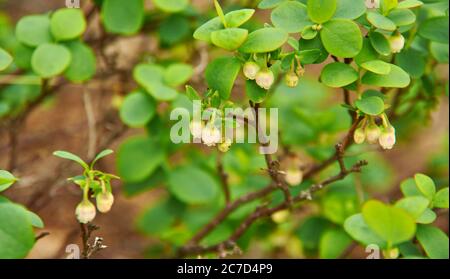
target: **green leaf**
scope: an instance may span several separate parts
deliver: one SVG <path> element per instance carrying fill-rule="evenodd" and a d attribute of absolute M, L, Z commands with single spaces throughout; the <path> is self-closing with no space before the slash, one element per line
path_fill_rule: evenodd
<path fill-rule="evenodd" d="M 405 0 L 401 2 L 399 2 L 397 8 L 400 9 L 409 9 L 419 7 L 423 5 L 423 2 L 416 0 Z"/>
<path fill-rule="evenodd" d="M 233 86 L 241 68 L 241 64 L 239 60 L 233 57 L 221 57 L 212 61 L 207 67 L 205 73 L 206 80 L 209 87 L 210 88 L 218 91 L 222 99 L 227 99 L 230 97 Z"/>
<path fill-rule="evenodd" d="M 133 72 L 133 76 L 137 83 L 141 86 L 151 95 L 158 101 L 169 101 L 173 100 L 177 97 L 178 93 L 177 91 L 167 86 L 163 82 L 165 69 L 160 66 L 152 64 L 140 64 L 134 68 Z"/>
<path fill-rule="evenodd" d="M 346 219 L 351 216 L 355 214 L 359 211 L 359 203 L 354 191 L 346 191 L 330 190 L 321 200 L 323 216 L 331 221 L 336 224 L 343 225 Z"/>
<path fill-rule="evenodd" d="M 319 36 L 317 36 L 313 39 L 309 40 L 301 39 L 299 42 L 299 48 L 303 51 L 315 51 L 319 50 L 320 53 L 317 59 L 316 59 L 311 63 L 317 64 L 321 63 L 327 59 L 329 55 L 325 48 L 324 47 Z"/>
<path fill-rule="evenodd" d="M 19 41 L 27 46 L 36 47 L 44 43 L 49 43 L 53 40 L 50 31 L 50 18 L 46 15 L 29 15 L 21 18 L 16 26 L 16 36 Z"/>
<path fill-rule="evenodd" d="M 321 217 L 315 216 L 309 216 L 305 220 L 299 227 L 296 231 L 296 234 L 302 243 L 303 248 L 307 251 L 314 251 L 318 249 L 320 244 L 320 239 L 324 232 L 333 225 L 327 220 Z"/>
<path fill-rule="evenodd" d="M 337 63 L 331 63 L 325 66 L 322 71 L 321 76 L 321 82 L 328 86 L 336 88 L 343 87 L 352 83 L 358 80 L 359 76 L 357 72 L 349 65 L 342 63 L 335 62 Z"/>
<path fill-rule="evenodd" d="M 217 46 L 227 50 L 232 51 L 237 49 L 244 43 L 248 36 L 248 30 L 239 28 L 228 28 L 226 29 L 218 30 L 211 33 L 211 40 L 213 44 Z"/>
<path fill-rule="evenodd" d="M 377 245 L 381 248 L 386 248 L 386 242 L 371 229 L 366 223 L 364 219 L 362 214 L 356 214 L 346 219 L 344 224 L 344 228 L 347 233 L 354 239 L 359 242 L 365 245 L 369 245 L 373 244 Z"/>
<path fill-rule="evenodd" d="M 21 206 L 11 203 L 0 203 L 0 259 L 13 259 L 24 258 L 32 248 L 35 242 L 35 238 L 32 227 L 30 216 L 27 211 Z"/>
<path fill-rule="evenodd" d="M 251 80 L 246 80 L 245 87 L 246 93 L 248 98 L 255 103 L 260 103 L 264 101 L 266 97 L 267 93 L 267 91 L 257 85 L 256 82 L 255 82 Z"/>
<path fill-rule="evenodd" d="M 419 242 L 424 249 L 426 253 L 430 258 L 435 259 L 449 259 L 449 238 L 444 232 L 437 228 L 432 226 L 420 225 L 417 229 L 417 238 Z"/>
<path fill-rule="evenodd" d="M 391 10 L 396 8 L 398 4 L 398 0 L 380 0 L 380 8 L 383 15 L 388 15 Z"/>
<path fill-rule="evenodd" d="M 223 29 L 224 27 L 219 17 L 215 17 L 202 25 L 194 31 L 193 37 L 198 40 L 206 41 L 207 42 L 211 42 L 211 33 L 215 31 Z M 246 22 L 251 18 L 255 11 L 252 9 L 243 9 L 230 12 L 225 15 L 225 20 L 227 21 L 228 27 L 238 27 Z"/>
<path fill-rule="evenodd" d="M 13 175 L 9 172 L 4 170 L 0 170 L 0 192 L 1 192 L 7 189 L 15 183 L 18 179 Z"/>
<path fill-rule="evenodd" d="M 97 154 L 93 161 L 92 160 L 91 167 L 93 167 L 94 166 L 96 162 L 97 162 L 101 159 L 114 153 L 114 151 L 110 149 L 105 149 L 107 150 L 104 150 Z"/>
<path fill-rule="evenodd" d="M 416 174 L 414 177 L 415 182 L 417 186 L 421 193 L 431 201 L 433 200 L 436 193 L 436 188 L 434 183 L 432 179 L 429 177 L 423 174 Z"/>
<path fill-rule="evenodd" d="M 191 101 L 197 100 L 201 100 L 201 98 L 198 92 L 192 87 L 188 85 L 186 87 L 186 94 Z"/>
<path fill-rule="evenodd" d="M 272 9 L 276 7 L 282 3 L 289 1 L 287 0 L 261 0 L 263 1 L 259 2 L 258 7 L 260 9 Z"/>
<path fill-rule="evenodd" d="M 423 196 L 423 194 L 419 191 L 413 178 L 409 178 L 409 179 L 404 180 L 400 185 L 401 190 L 404 196 L 408 197 L 417 196 Z"/>
<path fill-rule="evenodd" d="M 360 66 L 361 64 L 365 62 L 379 59 L 379 55 L 376 51 L 372 46 L 370 41 L 369 38 L 364 38 L 363 42 L 363 46 L 360 52 L 354 59 L 355 63 Z"/>
<path fill-rule="evenodd" d="M 129 35 L 137 33 L 140 29 L 144 21 L 144 0 L 128 0 L 125 6 L 123 0 L 104 0 L 102 5 L 101 16 L 107 32 L 120 34 L 125 35 Z"/>
<path fill-rule="evenodd" d="M 321 38 L 324 46 L 329 53 L 338 57 L 347 58 L 351 58 L 356 56 L 361 51 L 363 44 L 363 40 L 361 32 L 357 24 L 350 20 L 342 19 L 334 19 L 325 23 L 321 31 Z"/>
<path fill-rule="evenodd" d="M 248 37 L 246 42 L 240 47 L 239 51 L 246 53 L 264 53 L 273 51 L 279 48 L 287 41 L 288 37 L 288 33 L 282 29 L 278 28 L 263 28 L 250 33 Z"/>
<path fill-rule="evenodd" d="M 132 183 L 141 182 L 152 174 L 161 164 L 165 158 L 165 153 L 164 148 L 162 148 L 156 140 L 145 137 L 138 136 L 127 139 L 119 148 L 117 156 L 117 169 L 119 174 L 124 181 Z"/>
<path fill-rule="evenodd" d="M 365 114 L 373 116 L 375 116 L 379 115 L 384 112 L 385 109 L 384 100 L 376 96 L 370 96 L 357 100 L 355 103 L 356 107 Z"/>
<path fill-rule="evenodd" d="M 86 22 L 83 13 L 81 9 L 76 9 L 66 8 L 58 10 L 51 16 L 50 27 L 51 32 L 54 38 L 58 41 L 62 41 L 74 39 L 80 36 L 85 32 L 86 28 Z"/>
<path fill-rule="evenodd" d="M 431 42 L 430 47 L 430 51 L 434 58 L 440 63 L 444 64 L 448 64 L 449 62 L 449 46 L 448 44 L 433 42 Z"/>
<path fill-rule="evenodd" d="M 85 170 L 89 169 L 89 166 L 78 156 L 69 152 L 65 151 L 55 151 L 53 154 L 54 156 L 65 159 L 74 161 L 81 165 Z"/>
<path fill-rule="evenodd" d="M 391 21 L 395 23 L 395 25 L 399 27 L 403 26 L 407 26 L 412 24 L 415 23 L 416 19 L 416 15 L 411 10 L 407 9 L 394 9 L 389 13 L 388 17 Z"/>
<path fill-rule="evenodd" d="M 19 68 L 28 70 L 31 69 L 31 61 L 32 55 L 34 51 L 34 48 L 30 47 L 27 46 L 19 42 L 15 50 L 14 57 L 15 58 L 14 62 Z"/>
<path fill-rule="evenodd" d="M 143 127 L 155 116 L 156 112 L 156 104 L 154 100 L 149 96 L 144 93 L 138 91 L 127 95 L 120 109 L 120 117 L 123 122 L 127 125 L 131 127 Z"/>
<path fill-rule="evenodd" d="M 71 62 L 64 74 L 66 78 L 73 82 L 83 82 L 91 79 L 95 75 L 96 71 L 96 58 L 94 53 L 92 49 L 87 45 L 79 41 L 74 41 L 67 44 L 66 45 L 70 52 L 72 57 Z"/>
<path fill-rule="evenodd" d="M 436 220 L 437 216 L 435 212 L 429 208 L 427 208 L 423 213 L 416 221 L 417 223 L 424 224 L 430 224 L 434 222 Z"/>
<path fill-rule="evenodd" d="M 251 18 L 255 12 L 255 10 L 253 9 L 242 9 L 238 10 L 232 11 L 225 15 L 225 19 L 227 23 L 227 27 L 230 28 L 234 28 L 239 27 L 251 19 Z"/>
<path fill-rule="evenodd" d="M 188 6 L 189 2 L 189 0 L 154 0 L 153 2 L 155 6 L 162 10 L 166 12 L 172 13 L 179 12 L 183 10 Z"/>
<path fill-rule="evenodd" d="M 385 75 L 389 74 L 391 70 L 391 64 L 385 62 L 381 60 L 372 60 L 374 61 L 369 61 L 361 64 L 361 67 L 367 70 L 376 74 Z"/>
<path fill-rule="evenodd" d="M 363 15 L 366 11 L 366 9 L 365 0 L 337 0 L 337 4 L 336 11 L 333 17 L 336 18 L 352 19 L 356 19 Z"/>
<path fill-rule="evenodd" d="M 413 78 L 420 78 L 425 72 L 426 64 L 426 60 L 422 53 L 418 51 L 411 48 L 408 48 L 397 54 L 395 60 L 397 65 L 407 72 Z"/>
<path fill-rule="evenodd" d="M 341 229 L 330 229 L 325 232 L 322 236 L 320 240 L 319 249 L 319 257 L 322 259 L 335 259 L 339 258 L 350 244 L 352 243 L 352 239 Z"/>
<path fill-rule="evenodd" d="M 191 65 L 187 64 L 179 63 L 174 63 L 167 67 L 164 72 L 164 83 L 172 87 L 176 87 L 185 84 L 192 76 L 194 72 L 194 71 Z"/>
<path fill-rule="evenodd" d="M 9 67 L 13 60 L 12 56 L 7 52 L 4 49 L 0 48 L 0 71 L 2 71 Z"/>
<path fill-rule="evenodd" d="M 215 201 L 219 194 L 219 185 L 208 173 L 198 168 L 191 166 L 184 166 L 186 167 L 181 167 L 174 170 L 169 173 L 168 184 L 169 191 L 181 201 L 190 204 L 203 204 L 213 202 Z"/>
<path fill-rule="evenodd" d="M 412 217 L 402 209 L 397 208 L 392 206 L 386 205 L 379 201 L 373 200 L 365 203 L 362 209 L 362 213 L 365 221 L 371 229 L 388 243 L 388 246 L 401 243 L 411 239 L 414 235 L 416 231 L 416 225 Z"/>
<path fill-rule="evenodd" d="M 33 70 L 38 75 L 43 78 L 50 78 L 58 75 L 64 72 L 68 67 L 72 61 L 72 57 L 70 51 L 65 47 L 61 45 L 45 43 L 40 45 L 33 53 L 31 62 Z"/>
<path fill-rule="evenodd" d="M 313 22 L 321 24 L 331 19 L 335 13 L 337 6 L 337 1 L 335 0 L 308 0 L 307 3 L 308 16 Z"/>
<path fill-rule="evenodd" d="M 275 9 L 272 12 L 271 16 L 271 20 L 275 27 L 283 29 L 289 33 L 296 33 L 301 31 L 307 26 L 311 24 L 308 18 L 306 5 L 295 1 L 289 1 L 281 4 Z"/>
<path fill-rule="evenodd" d="M 388 40 L 382 33 L 378 32 L 370 32 L 369 35 L 370 41 L 374 49 L 380 54 L 386 56 L 390 54 L 391 53 L 391 49 L 390 44 Z"/>
<path fill-rule="evenodd" d="M 397 28 L 394 22 L 388 18 L 376 12 L 368 12 L 367 15 L 367 20 L 376 28 L 388 31 L 393 31 Z"/>
<path fill-rule="evenodd" d="M 362 77 L 362 83 L 368 85 L 376 86 L 381 87 L 404 88 L 410 84 L 411 80 L 409 75 L 401 68 L 397 66 L 392 64 L 390 73 L 386 75 L 379 75 L 374 73 L 368 72 Z"/>
<path fill-rule="evenodd" d="M 433 202 L 433 206 L 437 208 L 449 208 L 449 189 L 450 188 L 446 187 L 437 192 L 434 198 Z"/>
<path fill-rule="evenodd" d="M 444 16 L 442 17 L 433 17 L 429 19 L 422 23 L 419 27 L 418 34 L 422 37 L 435 42 L 444 43 L 448 44 L 449 36 L 449 16 Z"/>
<path fill-rule="evenodd" d="M 36 228 L 40 228 L 40 229 L 44 228 L 44 223 L 40 217 L 35 213 L 31 211 L 27 210 L 26 210 L 30 220 L 31 225 Z"/>
<path fill-rule="evenodd" d="M 142 232 L 150 236 L 159 236 L 166 231 L 173 225 L 177 218 L 176 214 L 183 208 L 180 203 L 172 199 L 167 199 L 160 202 L 148 209 L 144 211 L 142 215 L 138 217 L 137 224 L 138 229 Z"/>
<path fill-rule="evenodd" d="M 404 209 L 407 212 L 416 220 L 424 213 L 430 203 L 429 200 L 423 197 L 419 196 L 415 196 L 411 197 L 408 197 L 401 199 L 394 205 L 398 208 Z"/>
<path fill-rule="evenodd" d="M 318 31 L 313 29 L 313 26 L 307 26 L 302 30 L 301 35 L 302 39 L 309 40 L 313 39 L 318 35 Z"/>

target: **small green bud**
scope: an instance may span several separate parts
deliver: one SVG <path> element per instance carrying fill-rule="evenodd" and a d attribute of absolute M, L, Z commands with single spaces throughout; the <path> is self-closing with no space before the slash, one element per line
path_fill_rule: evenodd
<path fill-rule="evenodd" d="M 396 137 L 395 128 L 392 126 L 387 126 L 382 132 L 379 138 L 379 142 L 380 146 L 384 149 L 392 149 L 394 146 L 396 142 Z"/>
<path fill-rule="evenodd" d="M 88 200 L 83 200 L 76 208 L 75 215 L 79 222 L 85 224 L 90 222 L 95 218 L 96 214 L 96 209 L 94 205 Z"/>
<path fill-rule="evenodd" d="M 373 124 L 370 124 L 366 127 L 365 132 L 367 141 L 371 144 L 373 144 L 377 142 L 381 134 L 381 130 L 380 129 L 376 124 L 372 123 Z"/>
<path fill-rule="evenodd" d="M 399 257 L 400 253 L 399 249 L 397 248 L 393 248 L 388 250 L 383 251 L 383 254 L 386 259 L 397 259 Z"/>
<path fill-rule="evenodd" d="M 361 126 L 360 128 L 356 129 L 354 133 L 354 141 L 356 144 L 360 144 L 364 143 L 365 139 L 366 139 L 366 135 L 364 130 Z"/>
<path fill-rule="evenodd" d="M 285 82 L 288 87 L 292 87 L 293 88 L 297 86 L 299 81 L 299 77 L 294 72 L 290 72 L 286 74 L 285 78 Z"/>
<path fill-rule="evenodd" d="M 272 71 L 268 69 L 264 70 L 262 70 L 257 73 L 256 78 L 256 83 L 262 88 L 269 90 L 273 84 L 275 79 Z"/>
<path fill-rule="evenodd" d="M 255 79 L 257 74 L 260 70 L 260 66 L 257 63 L 249 61 L 244 64 L 243 70 L 245 77 L 249 79 L 249 80 L 253 80 Z"/>
<path fill-rule="evenodd" d="M 393 53 L 397 53 L 401 52 L 405 45 L 405 39 L 400 33 L 396 33 L 396 34 L 391 36 L 389 39 L 390 46 Z"/>
<path fill-rule="evenodd" d="M 112 206 L 114 202 L 114 197 L 111 192 L 106 192 L 104 193 L 99 193 L 96 197 L 97 208 L 100 212 L 105 213 L 110 211 Z"/>

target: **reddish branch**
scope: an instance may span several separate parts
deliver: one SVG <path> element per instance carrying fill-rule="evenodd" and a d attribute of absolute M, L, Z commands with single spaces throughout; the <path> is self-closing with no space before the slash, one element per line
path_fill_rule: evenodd
<path fill-rule="evenodd" d="M 365 160 L 357 163 L 347 170 L 343 159 L 345 151 L 352 145 L 354 133 L 362 119 L 358 118 L 353 123 L 346 135 L 340 143 L 336 145 L 334 154 L 328 159 L 319 164 L 314 166 L 305 173 L 304 178 L 309 179 L 335 162 L 340 165 L 340 173 L 310 187 L 308 190 L 303 192 L 289 200 L 285 199 L 285 201 L 276 207 L 270 208 L 263 206 L 258 208 L 249 216 L 241 224 L 229 238 L 225 241 L 216 245 L 205 247 L 199 245 L 199 242 L 210 233 L 230 215 L 235 210 L 243 205 L 255 200 L 265 197 L 279 189 L 279 185 L 274 181 L 266 187 L 258 191 L 247 194 L 226 205 L 224 209 L 195 235 L 186 246 L 182 247 L 178 252 L 179 257 L 215 252 L 221 254 L 228 250 L 237 250 L 236 242 L 247 230 L 252 224 L 258 220 L 269 216 L 276 212 L 290 208 L 293 203 L 297 203 L 311 199 L 313 194 L 328 185 L 343 179 L 350 174 L 356 172 L 360 172 L 362 167 L 368 164 Z"/>

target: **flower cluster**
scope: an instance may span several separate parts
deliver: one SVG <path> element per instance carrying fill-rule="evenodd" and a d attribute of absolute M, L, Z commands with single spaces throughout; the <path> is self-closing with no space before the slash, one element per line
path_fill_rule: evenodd
<path fill-rule="evenodd" d="M 218 150 L 224 153 L 228 151 L 232 144 L 232 140 L 227 138 L 222 135 L 221 129 L 215 126 L 214 119 L 208 122 L 198 121 L 193 120 L 190 124 L 190 131 L 194 139 L 201 140 L 202 143 L 209 147 L 217 146 Z"/>
<path fill-rule="evenodd" d="M 382 123 L 381 127 L 376 123 L 376 119 L 371 116 L 366 116 L 355 131 L 354 135 L 354 139 L 355 143 L 360 144 L 364 143 L 366 141 L 370 144 L 374 144 L 378 143 L 383 149 L 392 149 L 396 142 L 396 136 L 395 129 L 389 122 L 387 117 L 384 113 L 381 117 Z"/>

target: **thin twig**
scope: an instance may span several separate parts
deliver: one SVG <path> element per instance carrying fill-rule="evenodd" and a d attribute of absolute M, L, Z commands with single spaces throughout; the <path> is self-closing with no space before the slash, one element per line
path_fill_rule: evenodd
<path fill-rule="evenodd" d="M 86 87 L 83 93 L 83 99 L 86 116 L 88 127 L 88 150 L 87 154 L 88 158 L 91 158 L 95 156 L 96 150 L 97 139 L 96 124 L 94 109 L 93 109 L 91 97 L 90 93 Z"/>

